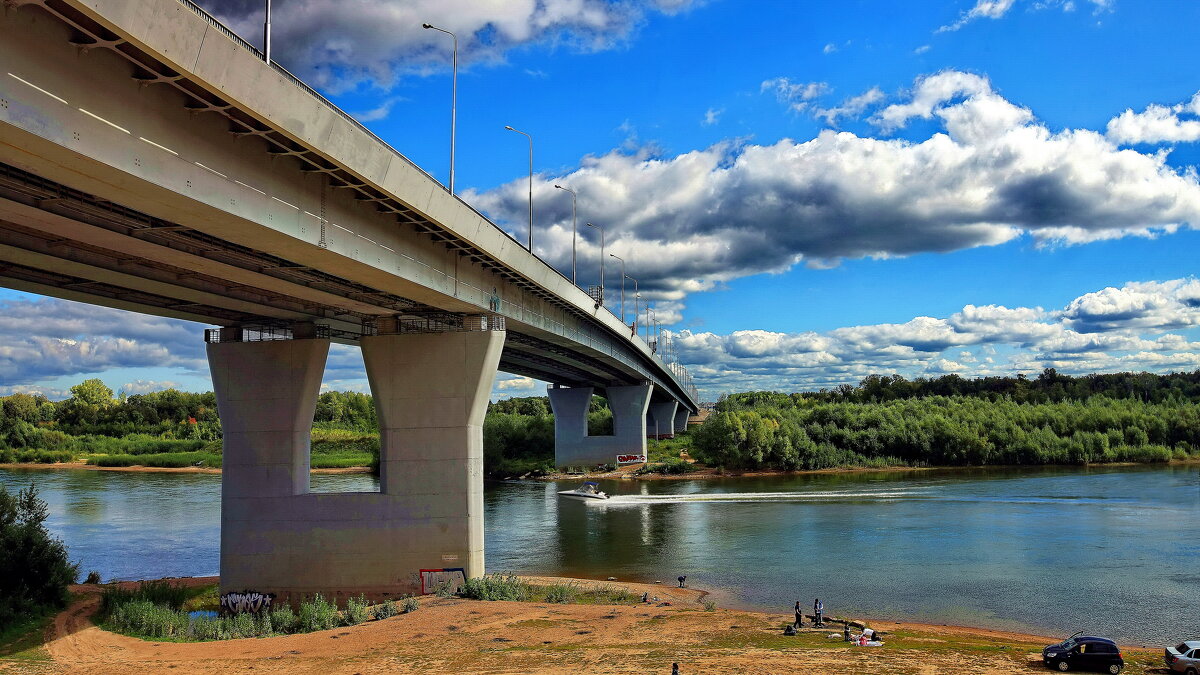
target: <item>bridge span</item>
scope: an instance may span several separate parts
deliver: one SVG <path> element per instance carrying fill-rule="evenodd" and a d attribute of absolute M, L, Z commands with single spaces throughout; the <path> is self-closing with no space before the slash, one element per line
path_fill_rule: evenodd
<path fill-rule="evenodd" d="M 224 434 L 221 588 L 292 594 L 400 594 L 418 590 L 420 569 L 462 567 L 468 577 L 483 573 L 482 423 L 496 370 L 547 380 L 556 419 L 556 463 L 562 466 L 613 462 L 618 455 L 644 455 L 646 431 L 682 430 L 698 402 L 689 375 L 598 302 L 372 133 L 188 0 L 4 0 L 0 20 L 0 285 L 51 296 L 220 326 L 205 333 Z M 327 352 L 331 341 L 360 345 L 381 426 L 381 492 L 361 494 L 309 494 L 309 431 Z M 592 392 L 605 392 L 614 416 L 613 436 L 588 436 L 586 416 Z"/>

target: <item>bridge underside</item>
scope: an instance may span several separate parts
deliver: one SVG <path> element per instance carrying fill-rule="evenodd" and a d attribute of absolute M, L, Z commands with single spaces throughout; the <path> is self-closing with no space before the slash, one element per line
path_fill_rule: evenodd
<path fill-rule="evenodd" d="M 612 463 L 620 454 L 644 457 L 648 411 L 660 437 L 682 406 L 695 407 L 695 393 L 682 370 L 667 364 L 620 319 L 376 137 L 192 4 L 160 0 L 5 0 L 0 26 L 0 287 L 223 327 L 209 334 L 208 354 L 225 437 L 222 499 L 221 588 L 297 596 L 314 592 L 396 594 L 418 591 L 420 568 L 462 568 L 469 577 L 483 572 L 482 423 L 496 369 L 565 386 L 552 391 L 560 464 Z M 309 431 L 329 342 L 361 345 L 381 428 L 381 492 L 323 495 L 308 493 Z M 586 434 L 586 401 L 597 390 L 607 391 L 614 413 L 615 435 L 601 440 Z"/>

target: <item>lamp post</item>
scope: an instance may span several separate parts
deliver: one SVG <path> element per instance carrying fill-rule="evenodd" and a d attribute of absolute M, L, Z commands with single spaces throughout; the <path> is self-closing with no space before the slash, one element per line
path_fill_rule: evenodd
<path fill-rule="evenodd" d="M 529 146 L 529 242 L 528 249 L 533 254 L 533 207 L 532 203 L 533 169 L 533 147 L 531 135 L 516 129 L 511 126 L 507 125 L 503 128 L 517 133 L 523 135 L 527 138 Z"/>
<path fill-rule="evenodd" d="M 613 254 L 608 254 L 621 262 L 621 273 L 622 277 L 621 292 L 621 320 L 624 324 L 624 316 L 625 280 L 626 276 L 624 271 L 625 269 L 625 264 L 622 258 Z"/>
<path fill-rule="evenodd" d="M 576 206 L 577 200 L 577 194 L 571 189 L 555 184 L 554 187 L 565 191 L 571 194 L 572 198 L 572 256 L 571 279 L 573 284 L 576 284 L 576 234 L 577 228 L 576 226 L 577 220 L 576 216 L 577 212 Z"/>
<path fill-rule="evenodd" d="M 639 313 L 638 309 L 639 305 L 638 299 L 640 298 L 640 294 L 638 290 L 638 284 L 637 280 L 631 277 L 625 277 L 634 282 L 635 287 L 634 298 L 635 311 L 634 316 L 634 325 L 636 326 L 638 319 Z"/>
<path fill-rule="evenodd" d="M 267 64 L 271 64 L 271 0 L 266 0 L 265 5 L 264 28 L 264 59 Z"/>
<path fill-rule="evenodd" d="M 591 227 L 599 229 L 601 233 L 601 248 L 600 275 L 601 304 L 604 304 L 605 272 L 605 229 L 603 225 L 598 226 L 589 222 L 584 224 L 588 227 Z"/>
<path fill-rule="evenodd" d="M 455 169 L 456 114 L 457 78 L 457 38 L 456 33 L 425 23 L 421 25 L 426 30 L 431 29 L 450 35 L 453 40 L 452 63 L 452 102 L 450 152 L 449 181 L 449 193 L 454 195 Z"/>

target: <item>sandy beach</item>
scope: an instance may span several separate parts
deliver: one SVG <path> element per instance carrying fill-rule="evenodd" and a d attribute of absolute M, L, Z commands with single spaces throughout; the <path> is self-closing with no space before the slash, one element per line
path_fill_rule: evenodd
<path fill-rule="evenodd" d="M 861 620 L 886 634 L 884 647 L 853 647 L 831 637 L 841 626 L 802 630 L 798 636 L 784 636 L 781 629 L 792 615 L 705 608 L 703 590 L 652 584 L 526 577 L 532 583 L 576 582 L 585 585 L 610 585 L 658 597 L 659 603 L 617 606 L 475 601 L 424 597 L 417 612 L 344 628 L 292 636 L 199 643 L 148 641 L 107 632 L 89 621 L 99 602 L 99 586 L 77 586 L 78 599 L 54 619 L 42 647 L 11 657 L 0 657 L 0 672 L 61 673 L 320 673 L 324 675 L 375 673 L 671 673 L 672 662 L 680 665 L 680 673 L 907 673 L 930 675 L 945 673 L 1003 674 L 1041 672 L 1039 648 L 1060 638 L 972 628 Z M 1159 650 L 1124 648 L 1129 673 L 1155 672 Z M 216 578 L 180 580 L 189 584 L 212 584 Z"/>

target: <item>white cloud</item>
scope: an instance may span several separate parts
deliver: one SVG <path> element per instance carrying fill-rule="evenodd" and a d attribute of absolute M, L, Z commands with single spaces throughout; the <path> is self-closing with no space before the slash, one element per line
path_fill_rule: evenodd
<path fill-rule="evenodd" d="M 1016 0 L 976 0 L 976 4 L 971 9 L 964 11 L 956 21 L 938 28 L 937 33 L 956 31 L 977 19 L 999 19 L 1005 16 L 1016 4 Z M 1074 0 L 1037 0 L 1032 3 L 1032 9 L 1039 10 L 1054 8 L 1058 8 L 1065 12 L 1072 12 L 1076 7 Z M 1089 0 L 1094 7 L 1097 14 L 1112 8 L 1115 0 Z"/>
<path fill-rule="evenodd" d="M 836 45 L 832 43 L 827 43 L 822 50 L 824 54 L 830 54 L 839 50 Z"/>
<path fill-rule="evenodd" d="M 813 107 L 812 112 L 813 116 L 825 120 L 828 125 L 835 126 L 839 118 L 846 117 L 858 116 L 868 108 L 883 100 L 886 96 L 879 87 L 873 87 L 859 95 L 844 100 L 841 105 L 829 108 Z"/>
<path fill-rule="evenodd" d="M 534 379 L 530 377 L 524 377 L 518 376 L 505 379 L 498 379 L 495 385 L 495 389 L 500 391 L 519 392 L 531 392 L 539 388 L 540 381 Z"/>
<path fill-rule="evenodd" d="M 702 121 L 702 126 L 712 126 L 718 123 L 721 115 L 724 111 L 724 109 L 719 109 L 709 108 L 706 112 Z"/>
<path fill-rule="evenodd" d="M 913 51 L 913 53 L 918 55 L 923 54 L 931 50 L 931 45 L 926 44 L 917 47 Z"/>
<path fill-rule="evenodd" d="M 1085 129 L 1050 130 L 1027 109 L 1005 100 L 983 76 L 951 70 L 918 79 L 911 92 L 871 117 L 882 129 L 897 130 L 922 117 L 939 127 L 923 140 L 879 138 L 826 130 L 808 141 L 783 140 L 770 145 L 727 142 L 673 156 L 660 156 L 650 147 L 586 157 L 579 168 L 564 175 L 535 177 L 539 253 L 561 268 L 569 264 L 571 247 L 570 202 L 554 192 L 553 183 L 568 183 L 578 191 L 580 212 L 608 227 L 607 251 L 623 257 L 647 299 L 680 311 L 686 296 L 743 276 L 782 271 L 800 262 L 813 267 L 828 267 L 845 258 L 892 257 L 995 245 L 1029 235 L 1037 245 L 1072 244 L 1129 236 L 1156 236 L 1200 223 L 1200 185 L 1194 172 L 1173 170 L 1164 155 L 1119 148 L 1100 133 Z M 487 192 L 465 191 L 463 197 L 523 237 L 528 195 L 524 176 Z M 598 276 L 599 234 L 584 227 L 578 243 L 579 276 L 591 284 Z"/>
<path fill-rule="evenodd" d="M 127 395 L 142 394 L 146 394 L 159 391 L 178 388 L 179 384 L 173 381 L 158 381 L 138 379 L 124 384 L 119 389 Z"/>
<path fill-rule="evenodd" d="M 1188 101 L 1170 107 L 1152 103 L 1143 112 L 1135 113 L 1132 109 L 1128 109 L 1108 122 L 1106 134 L 1109 139 L 1120 144 L 1190 142 L 1200 140 L 1200 91 Z"/>
<path fill-rule="evenodd" d="M 802 112 L 808 108 L 809 102 L 831 91 L 831 87 L 826 82 L 792 82 L 788 77 L 779 77 L 763 81 L 760 86 L 760 91 L 764 93 L 769 92 L 773 93 L 780 102 L 786 105 L 795 112 Z"/>
<path fill-rule="evenodd" d="M 473 0 L 413 0 L 405 2 L 346 2 L 335 0 L 293 0 L 273 13 L 273 58 L 323 89 L 345 90 L 363 82 L 388 87 L 394 82 L 398 64 L 409 70 L 449 64 L 451 49 L 450 36 L 421 28 L 424 22 L 458 34 L 460 63 L 498 60 L 509 49 L 527 43 L 554 43 L 585 51 L 606 49 L 622 42 L 651 14 L 672 14 L 690 8 L 693 0 L 630 0 L 618 3 L 601 0 L 525 0 L 510 2 L 480 2 Z M 259 0 L 208 0 L 201 3 L 240 34 L 256 41 L 261 34 L 263 2 Z"/>
<path fill-rule="evenodd" d="M 407 99 L 400 97 L 391 97 L 383 101 L 378 107 L 369 110 L 353 114 L 353 116 L 361 122 L 366 123 L 386 119 L 390 114 L 393 107 L 396 103 Z"/>
<path fill-rule="evenodd" d="M 720 392 L 750 389 L 810 390 L 857 382 L 867 375 L 897 373 L 909 377 L 957 373 L 967 377 L 1035 372 L 1050 366 L 1074 374 L 1128 370 L 1188 370 L 1200 368 L 1200 342 L 1191 341 L 1184 333 L 1200 325 L 1200 281 L 1191 278 L 1157 282 L 1133 282 L 1080 296 L 1058 311 L 1038 307 L 968 306 L 945 318 L 917 317 L 905 323 L 851 326 L 824 332 L 783 333 L 746 329 L 726 335 L 685 330 L 674 335 L 682 360 L 695 375 L 703 396 L 710 399 Z"/>

